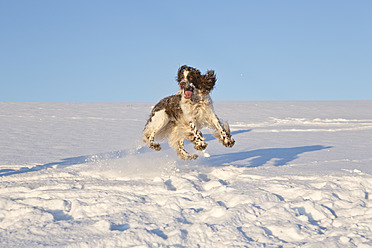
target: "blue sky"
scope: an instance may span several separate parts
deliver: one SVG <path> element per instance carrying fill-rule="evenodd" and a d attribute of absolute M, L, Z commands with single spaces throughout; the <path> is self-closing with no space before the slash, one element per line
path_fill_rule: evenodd
<path fill-rule="evenodd" d="M 282 1 L 218 1 L 182 1 L 68 0 L 61 1 L 39 0 L 0 0 L 0 101 L 89 102 L 155 102 L 177 91 L 176 75 L 178 67 L 184 64 L 199 68 L 203 72 L 209 69 L 215 69 L 218 79 L 217 84 L 212 96 L 215 101 L 236 100 L 244 101 L 255 100 L 365 100 L 372 99 L 372 0 L 346 1 L 342 0 Z"/>

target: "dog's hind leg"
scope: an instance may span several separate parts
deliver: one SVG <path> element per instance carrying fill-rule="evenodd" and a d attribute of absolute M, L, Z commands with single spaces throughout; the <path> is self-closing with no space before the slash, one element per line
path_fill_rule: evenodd
<path fill-rule="evenodd" d="M 198 155 L 196 154 L 189 154 L 184 148 L 184 141 L 182 140 L 178 142 L 176 150 L 179 157 L 181 159 L 185 161 L 190 160 L 194 160 L 198 158 Z"/>
<path fill-rule="evenodd" d="M 144 129 L 142 138 L 143 140 L 149 147 L 150 148 L 154 150 L 159 151 L 161 150 L 161 147 L 159 143 L 155 143 L 155 137 L 160 130 L 168 123 L 169 119 L 164 109 L 162 110 L 153 112 Z"/>
<path fill-rule="evenodd" d="M 184 137 L 185 139 L 184 132 L 178 128 L 180 127 L 178 126 L 176 126 L 172 128 L 172 129 L 169 136 L 169 144 L 172 148 L 176 150 L 177 153 L 179 158 L 185 161 L 189 160 L 193 160 L 197 159 L 198 156 L 195 154 L 189 154 L 184 148 Z"/>

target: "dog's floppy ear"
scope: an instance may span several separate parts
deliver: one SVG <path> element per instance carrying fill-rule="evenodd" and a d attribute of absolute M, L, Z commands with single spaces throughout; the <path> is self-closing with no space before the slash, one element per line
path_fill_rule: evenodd
<path fill-rule="evenodd" d="M 206 74 L 205 73 L 206 80 L 210 83 L 214 85 L 217 79 L 216 78 L 215 71 L 213 70 L 208 70 Z"/>
<path fill-rule="evenodd" d="M 215 71 L 213 70 L 208 70 L 206 73 L 201 76 L 201 81 L 199 87 L 203 92 L 208 94 L 209 92 L 213 90 L 215 84 L 217 79 L 216 78 Z"/>

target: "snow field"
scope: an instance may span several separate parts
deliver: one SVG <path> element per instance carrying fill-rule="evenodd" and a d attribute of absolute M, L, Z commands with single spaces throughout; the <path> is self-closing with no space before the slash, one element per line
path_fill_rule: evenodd
<path fill-rule="evenodd" d="M 203 132 L 209 144 L 207 151 L 210 155 L 191 162 L 178 161 L 174 151 L 162 142 L 163 151 L 155 152 L 140 146 L 139 136 L 151 108 L 151 104 L 86 104 L 38 103 L 0 104 L 0 117 L 3 124 L 0 159 L 0 247 L 11 247 L 217 247 L 372 247 L 371 167 L 372 127 L 371 101 L 359 102 L 256 102 L 216 103 L 215 107 L 218 115 L 230 123 L 236 145 L 231 149 L 224 148 L 207 132 Z M 187 144 L 186 149 L 192 152 L 192 144 Z"/>

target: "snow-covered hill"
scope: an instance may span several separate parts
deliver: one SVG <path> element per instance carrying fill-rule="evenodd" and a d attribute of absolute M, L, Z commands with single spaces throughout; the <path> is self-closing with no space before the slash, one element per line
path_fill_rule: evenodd
<path fill-rule="evenodd" d="M 222 119 L 229 121 L 236 144 L 232 149 L 223 147 L 205 130 L 210 158 L 199 152 L 200 160 L 184 162 L 177 159 L 176 153 L 165 144 L 159 153 L 141 146 L 140 135 L 153 104 L 145 103 L 0 103 L 0 247 L 237 247 L 372 247 L 372 101 L 338 101 L 330 102 L 215 102 L 215 110 Z M 191 152 L 193 145 L 187 144 L 186 149 Z"/>

